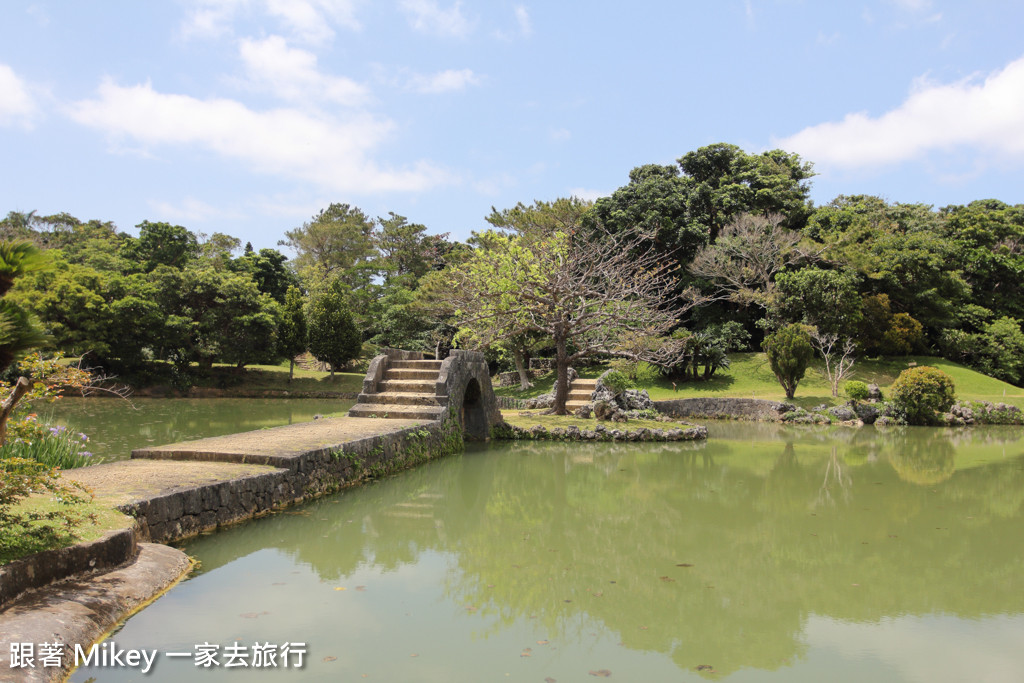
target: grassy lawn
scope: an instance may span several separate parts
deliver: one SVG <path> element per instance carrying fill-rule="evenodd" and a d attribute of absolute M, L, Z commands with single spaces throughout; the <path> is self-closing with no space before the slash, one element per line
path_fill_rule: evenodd
<path fill-rule="evenodd" d="M 357 393 L 361 390 L 365 372 L 336 372 L 332 381 L 330 373 L 312 370 L 306 370 L 296 367 L 293 380 L 289 381 L 289 363 L 285 361 L 278 365 L 249 365 L 240 373 L 232 366 L 215 364 L 209 377 L 197 379 L 197 386 L 225 387 L 243 387 L 248 390 L 261 391 L 309 391 L 353 392 Z"/>
<path fill-rule="evenodd" d="M 757 398 L 772 400 L 785 400 L 785 394 L 769 368 L 765 354 L 761 353 L 730 353 L 731 367 L 727 370 L 719 370 L 712 379 L 706 382 L 678 383 L 674 390 L 671 381 L 662 379 L 649 386 L 643 386 L 654 400 L 705 397 Z M 918 356 L 887 359 L 872 359 L 858 360 L 850 378 L 878 384 L 885 394 L 898 374 L 912 363 L 936 367 L 952 376 L 959 399 L 1009 403 L 1024 408 L 1024 389 L 987 376 L 953 362 L 935 357 Z M 833 398 L 820 363 L 811 367 L 798 386 L 794 403 L 804 407 L 810 407 L 824 403 L 832 405 L 844 402 L 846 397 Z M 529 398 L 549 392 L 554 382 L 554 373 L 535 380 L 535 386 L 527 392 L 520 393 L 517 386 L 497 389 L 498 394 L 513 397 Z M 591 368 L 582 376 L 597 376 L 602 373 L 602 368 Z"/>
<path fill-rule="evenodd" d="M 7 539 L 0 547 L 0 565 L 30 554 L 56 548 L 65 547 L 77 543 L 97 540 L 109 531 L 128 527 L 133 524 L 133 519 L 99 502 L 94 501 L 75 506 L 75 509 L 85 514 L 96 514 L 96 524 L 86 522 L 75 531 L 75 536 L 63 534 L 58 542 L 52 545 L 43 545 L 25 538 Z M 51 495 L 36 495 L 20 501 L 10 509 L 15 514 L 34 511 L 43 513 L 56 510 L 59 505 Z"/>
<path fill-rule="evenodd" d="M 274 365 L 248 365 L 240 371 L 232 365 L 216 364 L 209 370 L 201 370 L 193 363 L 186 385 L 217 389 L 229 392 L 236 391 L 247 394 L 265 392 L 304 392 L 357 393 L 361 390 L 365 372 L 336 372 L 332 381 L 330 372 L 302 369 L 296 366 L 293 379 L 289 381 L 289 365 L 287 361 Z M 138 389 L 153 386 L 176 386 L 171 364 L 156 361 L 149 366 L 143 376 L 137 377 L 127 375 L 117 378 Z"/>

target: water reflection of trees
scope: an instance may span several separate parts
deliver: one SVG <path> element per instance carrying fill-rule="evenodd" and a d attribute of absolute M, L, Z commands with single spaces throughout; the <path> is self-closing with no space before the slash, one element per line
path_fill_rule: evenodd
<path fill-rule="evenodd" d="M 415 561 L 426 550 L 450 552 L 456 561 L 445 590 L 454 603 L 496 618 L 495 628 L 534 618 L 561 640 L 584 639 L 585 617 L 603 622 L 628 648 L 667 654 L 684 670 L 709 661 L 723 674 L 745 667 L 775 669 L 803 654 L 802 627 L 811 613 L 849 621 L 876 621 L 895 614 L 951 614 L 969 618 L 1024 611 L 1024 580 L 1014 539 L 1021 537 L 1024 506 L 1024 468 L 1021 459 L 960 471 L 937 486 L 922 487 L 889 462 L 926 472 L 937 461 L 941 472 L 964 451 L 938 432 L 894 431 L 872 441 L 856 430 L 820 430 L 810 435 L 786 430 L 781 440 L 721 439 L 698 449 L 658 444 L 581 445 L 526 442 L 444 460 L 384 482 L 303 507 L 310 515 L 281 515 L 249 525 L 243 533 L 218 535 L 215 547 L 202 549 L 204 568 L 265 547 L 277 547 L 314 567 L 324 580 L 334 580 L 370 565 L 387 571 Z"/>

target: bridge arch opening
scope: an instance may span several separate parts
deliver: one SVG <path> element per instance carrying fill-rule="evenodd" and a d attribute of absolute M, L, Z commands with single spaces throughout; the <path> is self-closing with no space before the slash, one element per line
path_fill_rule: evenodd
<path fill-rule="evenodd" d="M 476 378 L 470 378 L 464 391 L 460 417 L 465 437 L 472 440 L 487 440 L 490 435 L 490 423 L 485 407 L 479 382 Z"/>

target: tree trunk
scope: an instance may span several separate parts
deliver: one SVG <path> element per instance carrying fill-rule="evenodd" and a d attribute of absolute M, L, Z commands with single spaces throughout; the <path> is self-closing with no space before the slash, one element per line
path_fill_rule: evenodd
<path fill-rule="evenodd" d="M 294 358 L 293 356 L 290 360 L 289 381 L 290 382 L 292 381 L 294 374 Z"/>
<path fill-rule="evenodd" d="M 8 419 L 11 413 L 21 399 L 31 388 L 33 383 L 25 377 L 20 377 L 14 387 L 13 391 L 8 397 L 0 406 L 0 446 L 6 445 L 6 427 Z"/>
<path fill-rule="evenodd" d="M 552 413 L 558 415 L 566 415 L 566 409 L 565 405 L 569 391 L 568 383 L 568 368 L 569 364 L 566 340 L 564 336 L 558 335 L 555 337 L 556 351 L 556 381 L 554 389 L 554 400 L 552 406 Z"/>
<path fill-rule="evenodd" d="M 520 391 L 525 391 L 532 386 L 530 379 L 525 367 L 523 354 L 521 350 L 513 350 L 513 358 L 520 382 Z"/>

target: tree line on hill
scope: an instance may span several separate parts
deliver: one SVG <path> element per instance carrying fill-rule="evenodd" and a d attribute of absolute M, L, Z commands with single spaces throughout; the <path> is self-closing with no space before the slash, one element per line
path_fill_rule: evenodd
<path fill-rule="evenodd" d="M 460 243 L 395 214 L 373 219 L 349 204 L 332 204 L 281 239 L 296 254 L 292 260 L 276 249 L 256 250 L 225 234 L 201 235 L 175 224 L 142 222 L 134 238 L 108 222 L 12 212 L 0 223 L 0 239 L 32 241 L 49 256 L 51 267 L 19 277 L 6 299 L 37 316 L 56 347 L 115 368 L 138 369 L 155 360 L 167 361 L 184 374 L 217 362 L 243 366 L 293 357 L 305 349 L 338 368 L 376 345 L 433 351 L 451 345 L 485 348 L 497 364 L 524 370 L 528 356 L 542 352 L 557 356 L 560 380 L 567 367 L 589 355 L 624 356 L 636 372 L 647 361 L 682 380 L 706 379 L 728 364 L 728 352 L 759 348 L 763 337 L 794 323 L 852 344 L 857 355 L 939 354 L 1015 384 L 1024 384 L 1024 207 L 990 199 L 939 208 L 861 195 L 840 196 L 820 207 L 808 200 L 812 165 L 780 149 L 753 155 L 732 144 L 715 144 L 690 152 L 671 165 L 648 164 L 631 170 L 627 184 L 593 203 L 573 198 L 519 205 L 488 215 L 489 228 Z"/>

